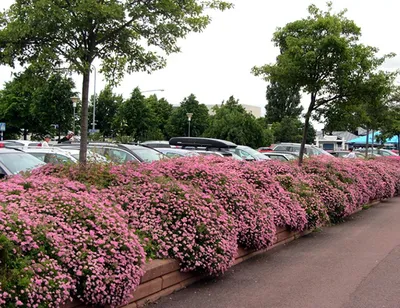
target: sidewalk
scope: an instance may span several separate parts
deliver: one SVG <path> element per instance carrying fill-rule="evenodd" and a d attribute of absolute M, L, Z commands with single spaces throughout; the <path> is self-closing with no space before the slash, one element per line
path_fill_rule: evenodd
<path fill-rule="evenodd" d="M 291 308 L 373 308 L 377 307 L 400 308 L 400 198 L 397 197 L 354 215 L 344 223 L 331 227 L 326 227 L 320 232 L 315 232 L 288 244 L 249 260 L 234 267 L 221 277 L 200 282 L 160 300 L 148 307 L 155 308 Z"/>

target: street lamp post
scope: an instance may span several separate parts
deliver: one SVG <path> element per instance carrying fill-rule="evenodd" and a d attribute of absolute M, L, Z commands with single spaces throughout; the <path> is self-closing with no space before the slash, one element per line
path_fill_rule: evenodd
<path fill-rule="evenodd" d="M 155 89 L 151 90 L 147 90 L 141 91 L 141 93 L 152 92 L 162 92 L 166 90 L 163 89 Z"/>
<path fill-rule="evenodd" d="M 96 77 L 97 73 L 96 68 L 92 63 L 92 67 L 94 71 L 94 86 L 93 103 L 93 112 L 92 127 L 94 133 L 96 123 L 95 122 L 96 104 Z"/>
<path fill-rule="evenodd" d="M 72 97 L 71 100 L 72 100 L 73 108 L 73 131 L 75 135 L 75 130 L 76 114 L 76 110 L 77 102 L 79 101 L 79 97 Z"/>
<path fill-rule="evenodd" d="M 191 119 L 193 115 L 193 113 L 187 113 L 186 116 L 187 114 L 188 122 L 188 137 L 190 137 L 190 129 Z"/>

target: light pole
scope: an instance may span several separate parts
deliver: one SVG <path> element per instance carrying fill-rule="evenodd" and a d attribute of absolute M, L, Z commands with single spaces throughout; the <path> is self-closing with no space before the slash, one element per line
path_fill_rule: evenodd
<path fill-rule="evenodd" d="M 193 115 L 193 113 L 186 113 L 188 120 L 188 137 L 190 137 L 190 127 L 191 119 Z"/>
<path fill-rule="evenodd" d="M 73 131 L 75 135 L 75 130 L 76 114 L 76 110 L 77 102 L 79 101 L 79 97 L 72 97 L 71 100 L 72 100 L 73 108 Z"/>
<path fill-rule="evenodd" d="M 162 92 L 166 90 L 163 89 L 155 89 L 151 90 L 147 90 L 141 91 L 141 93 L 150 92 Z"/>
<path fill-rule="evenodd" d="M 93 111 L 92 128 L 92 129 L 94 133 L 96 123 L 95 122 L 96 104 L 96 77 L 97 73 L 96 68 L 92 63 L 92 67 L 94 71 L 94 86 L 93 103 Z"/>

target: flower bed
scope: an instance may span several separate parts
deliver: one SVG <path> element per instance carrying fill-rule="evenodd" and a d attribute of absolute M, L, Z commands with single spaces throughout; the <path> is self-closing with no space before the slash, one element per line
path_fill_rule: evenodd
<path fill-rule="evenodd" d="M 317 158 L 306 160 L 301 168 L 291 163 L 267 162 L 242 162 L 219 158 L 200 157 L 165 161 L 151 164 L 129 164 L 121 166 L 93 165 L 83 170 L 78 166 L 47 166 L 23 177 L 16 177 L 0 182 L 0 305 L 7 307 L 27 306 L 36 307 L 59 307 L 74 297 L 87 304 L 114 307 L 132 300 L 130 296 L 143 278 L 145 261 L 156 258 L 177 259 L 181 271 L 201 273 L 207 275 L 221 275 L 236 262 L 235 255 L 239 246 L 257 251 L 270 247 L 276 240 L 276 230 L 286 228 L 292 232 L 298 232 L 328 223 L 339 221 L 372 200 L 392 197 L 400 192 L 400 163 L 398 159 L 355 160 Z"/>

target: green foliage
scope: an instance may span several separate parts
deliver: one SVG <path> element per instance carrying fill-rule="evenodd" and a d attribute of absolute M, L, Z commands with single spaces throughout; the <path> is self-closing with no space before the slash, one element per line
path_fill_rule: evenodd
<path fill-rule="evenodd" d="M 383 117 L 385 120 L 381 125 L 381 129 L 382 137 L 385 139 L 390 137 L 397 136 L 398 140 L 397 149 L 400 149 L 400 87 L 395 87 L 388 98 L 387 103 L 387 109 Z"/>
<path fill-rule="evenodd" d="M 122 105 L 123 101 L 122 95 L 117 95 L 113 93 L 111 85 L 107 85 L 99 94 L 96 100 L 96 107 L 95 114 L 96 124 L 96 128 L 99 129 L 103 138 L 109 137 L 113 135 L 113 122 L 116 116 L 118 108 Z M 93 108 L 89 108 L 89 119 L 92 119 L 93 115 Z M 91 105 L 93 106 L 93 96 Z"/>
<path fill-rule="evenodd" d="M 173 110 L 173 106 L 164 98 L 158 99 L 156 95 L 152 95 L 144 100 L 152 112 L 154 116 L 153 125 L 153 129 L 148 132 L 147 140 L 166 140 L 170 137 L 167 131 L 168 122 Z"/>
<path fill-rule="evenodd" d="M 260 124 L 253 115 L 246 111 L 242 105 L 240 105 L 238 99 L 237 101 L 232 95 L 227 101 L 222 103 L 221 106 L 215 106 L 212 110 L 216 113 L 210 119 L 210 125 L 205 132 L 203 136 L 221 139 L 228 140 L 240 145 L 247 145 L 254 148 L 266 145 L 270 140 L 267 140 L 266 135 L 268 134 L 264 128 Z"/>
<path fill-rule="evenodd" d="M 138 141 L 142 141 L 147 139 L 147 135 L 149 131 L 153 129 L 153 120 L 154 116 L 151 109 L 149 107 L 145 102 L 145 99 L 141 92 L 139 88 L 135 88 L 132 93 L 130 98 L 122 103 L 119 107 L 115 118 L 114 119 L 114 125 L 117 129 L 118 134 L 124 136 L 132 136 L 134 140 Z"/>
<path fill-rule="evenodd" d="M 7 238 L 4 234 L 0 234 L 0 284 L 2 288 L 2 291 L 16 290 L 18 294 L 21 294 L 20 291 L 26 289 L 29 285 L 33 274 L 32 270 L 25 270 L 31 266 L 31 260 L 29 255 L 22 253 L 21 249 L 14 244 L 11 240 Z M 9 307 L 17 307 L 13 305 Z"/>
<path fill-rule="evenodd" d="M 24 130 L 25 138 L 28 133 L 36 135 L 39 139 L 48 133 L 57 134 L 59 135 L 72 128 L 73 116 L 71 97 L 75 95 L 73 89 L 75 86 L 72 79 L 64 77 L 60 74 L 52 74 L 48 76 L 46 71 L 32 66 L 22 73 L 16 74 L 13 80 L 6 83 L 4 89 L 0 91 L 0 120 L 7 123 L 7 134 L 10 132 L 19 135 L 20 131 Z M 54 130 L 53 124 L 58 125 L 58 131 Z"/>
<path fill-rule="evenodd" d="M 281 122 L 275 123 L 272 126 L 272 130 L 274 134 L 275 142 L 289 142 L 300 143 L 303 137 L 302 132 L 304 129 L 304 124 L 297 118 L 284 117 Z M 311 144 L 315 141 L 316 132 L 312 125 L 310 124 L 307 130 L 307 134 L 306 143 Z"/>
<path fill-rule="evenodd" d="M 0 63 L 14 66 L 15 62 L 21 64 L 38 63 L 54 67 L 66 62 L 70 69 L 82 75 L 81 144 L 80 161 L 86 163 L 86 146 L 88 126 L 89 77 L 93 61 L 98 58 L 102 64 L 100 68 L 106 79 L 114 83 L 118 82 L 124 74 L 139 71 L 151 71 L 162 68 L 167 61 L 159 54 L 171 54 L 179 51 L 178 39 L 183 38 L 190 32 L 201 32 L 212 20 L 207 14 L 212 9 L 224 10 L 233 7 L 230 3 L 218 0 L 201 1 L 195 0 L 116 1 L 77 0 L 73 1 L 35 0 L 16 0 L 12 6 L 0 15 Z M 152 50 L 147 50 L 144 46 L 149 46 Z"/>
<path fill-rule="evenodd" d="M 265 107 L 266 111 L 266 119 L 267 123 L 281 122 L 284 117 L 295 118 L 299 117 L 303 109 L 300 105 L 301 101 L 300 102 L 301 97 L 298 88 L 288 87 L 283 85 L 276 82 L 272 82 L 271 84 L 267 86 L 267 92 L 266 97 L 268 102 Z"/>
<path fill-rule="evenodd" d="M 351 20 L 345 17 L 346 10 L 336 13 L 332 13 L 332 4 L 328 2 L 328 9 L 325 13 L 312 4 L 308 9 L 309 16 L 290 23 L 274 32 L 273 41 L 280 51 L 275 63 L 253 68 L 253 73 L 264 77 L 267 81 L 279 83 L 287 87 L 299 89 L 309 94 L 310 98 L 310 103 L 305 116 L 305 123 L 299 161 L 301 165 L 310 118 L 314 113 L 318 114 L 322 107 L 328 109 L 333 105 L 348 102 L 350 98 L 355 102 L 366 95 L 366 84 L 370 76 L 390 55 L 376 57 L 377 49 L 359 43 L 361 32 L 360 28 Z"/>
<path fill-rule="evenodd" d="M 180 106 L 173 109 L 171 116 L 169 120 L 168 126 L 167 130 L 170 137 L 175 136 L 188 136 L 188 120 L 187 113 L 193 113 L 191 120 L 190 127 L 190 135 L 194 137 L 198 137 L 203 135 L 208 126 L 209 118 L 209 112 L 207 106 L 199 103 L 194 94 L 191 94 L 181 102 Z"/>

